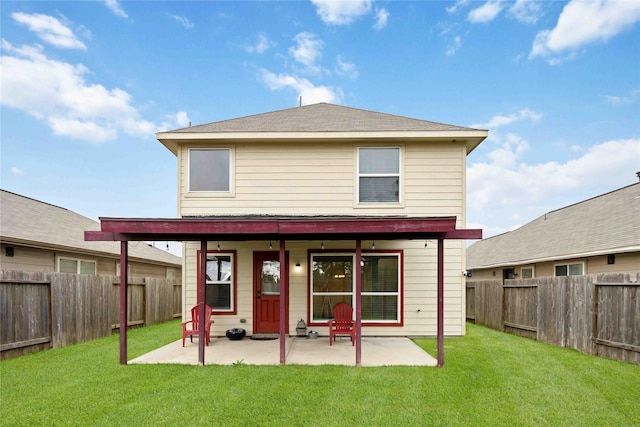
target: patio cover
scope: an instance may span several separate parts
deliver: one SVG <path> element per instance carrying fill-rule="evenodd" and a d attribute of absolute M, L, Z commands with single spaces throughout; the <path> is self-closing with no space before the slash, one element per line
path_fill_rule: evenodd
<path fill-rule="evenodd" d="M 127 364 L 127 287 L 128 241 L 201 241 L 201 269 L 206 269 L 207 241 L 237 241 L 266 240 L 279 241 L 280 265 L 285 264 L 285 241 L 290 240 L 356 240 L 355 284 L 356 300 L 356 365 L 360 367 L 361 357 L 361 240 L 409 240 L 416 239 L 437 240 L 437 329 L 438 367 L 444 366 L 443 342 L 444 328 L 444 239 L 482 239 L 482 229 L 456 229 L 456 217 L 359 216 L 274 216 L 254 215 L 249 216 L 227 216 L 189 217 L 169 219 L 115 218 L 100 218 L 101 231 L 85 231 L 85 241 L 121 241 L 120 332 L 120 364 Z M 280 363 L 285 364 L 285 294 L 280 297 Z M 199 352 L 199 362 L 204 365 L 204 325 L 200 327 Z M 197 285 L 199 300 L 204 301 L 204 271 Z M 201 304 L 200 322 L 204 322 L 204 304 Z"/>

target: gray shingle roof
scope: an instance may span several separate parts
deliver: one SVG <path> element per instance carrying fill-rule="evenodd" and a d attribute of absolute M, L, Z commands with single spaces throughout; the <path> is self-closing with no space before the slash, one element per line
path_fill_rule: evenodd
<path fill-rule="evenodd" d="M 324 103 L 310 105 L 232 119 L 178 129 L 170 132 L 182 133 L 252 132 L 355 132 L 412 131 L 468 131 L 473 129 L 423 120 Z"/>
<path fill-rule="evenodd" d="M 473 269 L 530 263 L 546 260 L 565 259 L 626 251 L 640 251 L 640 182 L 632 185 L 550 212 L 513 231 L 476 242 L 467 249 L 467 269 Z"/>
<path fill-rule="evenodd" d="M 84 241 L 84 231 L 97 231 L 101 229 L 99 223 L 69 210 L 0 189 L 0 239 L 3 243 L 8 242 L 15 244 L 21 243 L 46 248 L 64 249 L 73 252 L 81 252 L 111 256 L 120 254 L 120 242 L 95 241 Z M 165 251 L 150 246 L 144 242 L 132 242 L 129 246 L 129 256 L 138 261 L 145 261 L 158 264 L 181 266 L 181 259 Z"/>

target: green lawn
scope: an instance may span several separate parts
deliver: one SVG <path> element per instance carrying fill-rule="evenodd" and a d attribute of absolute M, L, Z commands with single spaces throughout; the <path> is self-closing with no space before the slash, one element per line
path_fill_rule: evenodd
<path fill-rule="evenodd" d="M 132 425 L 279 425 L 395 425 L 467 425 L 471 426 L 522 425 L 631 426 L 640 423 L 640 367 L 585 355 L 572 350 L 558 348 L 469 324 L 467 337 L 445 339 L 445 365 L 443 369 L 424 367 L 389 367 L 381 368 L 277 366 L 233 366 L 119 365 L 118 335 L 59 349 L 51 350 L 0 362 L 0 425 Z M 180 338 L 180 323 L 175 321 L 160 325 L 132 330 L 129 334 L 129 358 Z M 435 339 L 421 339 L 416 342 L 435 356 Z"/>

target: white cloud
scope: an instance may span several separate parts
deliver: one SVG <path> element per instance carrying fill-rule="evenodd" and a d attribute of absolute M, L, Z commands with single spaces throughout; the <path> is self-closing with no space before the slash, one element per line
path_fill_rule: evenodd
<path fill-rule="evenodd" d="M 446 11 L 450 14 L 456 13 L 459 9 L 464 7 L 468 5 L 470 1 L 471 0 L 458 0 L 454 5 L 446 8 Z"/>
<path fill-rule="evenodd" d="M 382 28 L 386 27 L 388 21 L 389 13 L 386 9 L 382 8 L 376 10 L 376 21 L 373 27 L 374 29 L 379 30 L 384 29 Z"/>
<path fill-rule="evenodd" d="M 561 163 L 553 161 L 534 164 L 525 163 L 528 144 L 518 136 L 512 134 L 495 150 L 489 154 L 490 161 L 473 163 L 467 168 L 468 200 L 469 218 L 476 222 L 482 222 L 495 233 L 507 231 L 518 224 L 509 224 L 508 218 L 517 212 L 522 215 L 527 212 L 534 217 L 553 208 L 558 208 L 564 205 L 548 207 L 548 202 L 557 197 L 565 200 L 585 188 L 599 188 L 614 189 L 633 182 L 635 173 L 640 163 L 640 139 L 636 138 L 607 141 L 593 146 L 583 151 L 574 151 L 579 157 Z"/>
<path fill-rule="evenodd" d="M 307 105 L 321 102 L 334 103 L 338 103 L 342 97 L 342 92 L 338 89 L 326 86 L 316 86 L 308 80 L 294 75 L 286 74 L 276 74 L 264 69 L 260 71 L 259 79 L 263 81 L 270 90 L 292 89 L 297 92 L 296 101 L 297 102 L 297 96 L 302 96 L 302 104 Z"/>
<path fill-rule="evenodd" d="M 190 122 L 190 120 L 186 112 L 182 111 L 180 111 L 174 115 L 175 119 L 175 121 L 179 126 L 186 127 Z"/>
<path fill-rule="evenodd" d="M 297 61 L 306 66 L 306 71 L 317 73 L 321 72 L 321 67 L 315 62 L 322 57 L 321 51 L 323 47 L 324 43 L 318 39 L 316 35 L 308 32 L 303 32 L 296 35 L 294 38 L 296 45 L 289 48 L 289 52 L 293 57 Z"/>
<path fill-rule="evenodd" d="M 511 124 L 518 121 L 529 120 L 533 122 L 537 122 L 542 118 L 542 114 L 526 108 L 515 113 L 507 115 L 497 115 L 490 119 L 488 122 L 484 123 L 475 124 L 471 125 L 472 128 L 489 129 L 495 129 L 499 127 Z"/>
<path fill-rule="evenodd" d="M 29 30 L 35 33 L 42 40 L 52 45 L 60 48 L 75 49 L 81 49 L 86 50 L 86 45 L 76 37 L 70 29 L 54 17 L 42 14 L 29 14 L 18 12 L 11 15 L 14 20 L 20 24 L 27 26 Z"/>
<path fill-rule="evenodd" d="M 172 130 L 189 126 L 191 121 L 185 111 L 180 111 L 172 115 L 165 116 L 165 121 L 162 122 L 157 130 L 159 132 Z"/>
<path fill-rule="evenodd" d="M 182 25 L 187 29 L 193 29 L 196 25 L 187 19 L 189 18 L 183 17 L 185 16 L 169 14 L 168 16 L 180 23 Z"/>
<path fill-rule="evenodd" d="M 530 0 L 517 0 L 509 9 L 509 15 L 514 17 L 518 21 L 524 23 L 531 24 L 535 24 L 542 15 L 541 4 L 538 2 Z"/>
<path fill-rule="evenodd" d="M 640 21 L 640 1 L 627 1 L 605 0 L 590 1 L 572 0 L 565 6 L 558 19 L 555 29 L 541 31 L 536 35 L 529 58 L 534 58 L 538 56 L 547 57 L 552 57 L 549 61 L 553 65 L 563 61 L 557 57 L 567 54 L 571 54 L 586 45 L 596 42 L 604 42 L 633 26 Z"/>
<path fill-rule="evenodd" d="M 451 44 L 447 50 L 446 52 L 446 56 L 454 56 L 461 46 L 461 37 L 459 36 L 455 36 Z"/>
<path fill-rule="evenodd" d="M 372 4 L 372 0 L 347 0 L 343 1 L 333 0 L 310 0 L 316 8 L 317 13 L 325 24 L 332 25 L 345 25 L 351 23 L 356 19 L 371 12 Z"/>
<path fill-rule="evenodd" d="M 61 136 L 66 136 L 74 139 L 83 140 L 87 140 L 98 143 L 115 139 L 117 136 L 117 132 L 115 129 L 105 126 L 94 121 L 70 117 L 60 116 L 49 116 L 46 121 L 55 134 Z"/>
<path fill-rule="evenodd" d="M 12 166 L 10 170 L 12 174 L 17 175 L 22 175 L 24 172 L 20 169 L 19 168 L 14 166 L 13 168 Z"/>
<path fill-rule="evenodd" d="M 476 23 L 486 23 L 491 21 L 502 11 L 505 6 L 502 0 L 489 0 L 483 5 L 477 8 L 470 11 L 467 18 L 469 22 Z"/>
<path fill-rule="evenodd" d="M 640 95 L 640 89 L 634 89 L 627 94 L 623 96 L 605 95 L 604 98 L 606 102 L 612 104 L 616 105 L 623 104 L 630 104 L 634 102 Z"/>
<path fill-rule="evenodd" d="M 255 53 L 262 54 L 270 48 L 276 45 L 276 43 L 268 39 L 268 37 L 263 33 L 258 33 L 258 40 L 255 45 L 245 47 L 245 50 L 250 53 Z"/>
<path fill-rule="evenodd" d="M 122 8 L 118 1 L 119 0 L 105 0 L 105 5 L 117 16 L 124 18 L 128 18 L 127 14 Z"/>
<path fill-rule="evenodd" d="M 336 62 L 336 66 L 335 70 L 336 74 L 341 75 L 347 75 L 352 79 L 356 79 L 359 77 L 359 73 L 356 67 L 353 63 L 348 63 L 350 62 L 343 61 L 341 56 L 338 56 Z"/>
<path fill-rule="evenodd" d="M 82 64 L 72 64 L 48 58 L 40 46 L 29 46 L 15 47 L 3 39 L 1 48 L 5 51 L 1 58 L 1 72 L 0 89 L 2 93 L 1 101 L 3 105 L 23 111 L 32 116 L 47 123 L 55 134 L 92 142 L 101 142 L 116 138 L 120 131 L 130 135 L 141 136 L 150 136 L 155 128 L 153 124 L 141 118 L 138 110 L 132 104 L 132 97 L 126 91 L 116 88 L 110 90 L 99 84 L 91 84 L 85 81 L 85 75 L 89 74 L 89 70 Z"/>

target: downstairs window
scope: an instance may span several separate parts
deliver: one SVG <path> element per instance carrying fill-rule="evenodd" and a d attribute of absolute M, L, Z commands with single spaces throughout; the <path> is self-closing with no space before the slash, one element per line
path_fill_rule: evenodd
<path fill-rule="evenodd" d="M 362 253 L 362 322 L 370 324 L 401 324 L 401 253 Z M 332 310 L 335 305 L 340 302 L 345 302 L 353 306 L 355 301 L 355 281 L 354 272 L 355 254 L 311 254 L 311 261 L 312 270 L 310 288 L 311 314 L 311 322 L 324 323 L 333 317 Z"/>
<path fill-rule="evenodd" d="M 207 254 L 206 269 L 205 292 L 205 303 L 211 307 L 214 313 L 221 314 L 233 314 L 236 310 L 235 304 L 236 298 L 235 267 L 235 252 L 220 252 L 216 251 Z M 200 272 L 200 258 L 198 254 L 198 272 Z"/>

